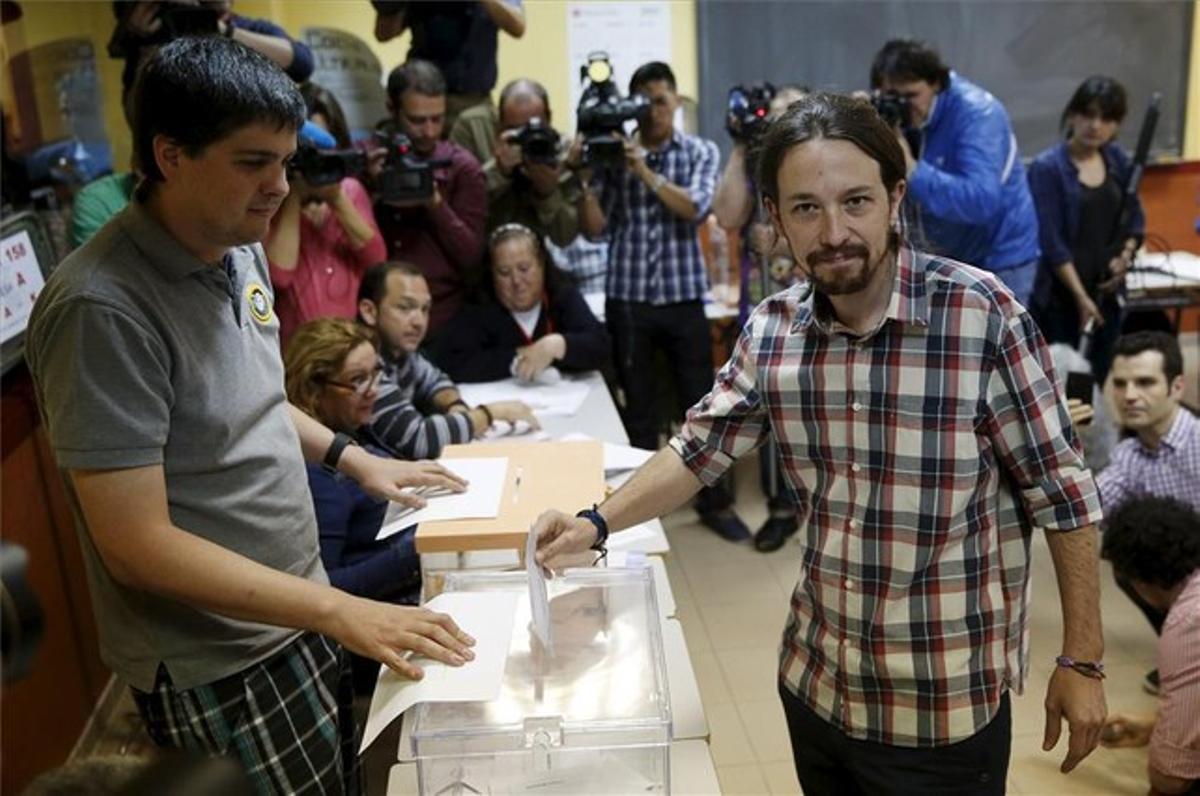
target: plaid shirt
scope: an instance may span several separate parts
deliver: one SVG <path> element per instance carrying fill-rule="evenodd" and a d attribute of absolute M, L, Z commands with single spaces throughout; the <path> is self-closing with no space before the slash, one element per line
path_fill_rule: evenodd
<path fill-rule="evenodd" d="M 660 305 L 701 299 L 708 286 L 707 274 L 698 238 L 698 225 L 709 213 L 718 175 L 719 151 L 713 142 L 674 131 L 665 149 L 646 153 L 646 164 L 670 182 L 684 188 L 699 211 L 695 221 L 687 221 L 673 214 L 644 182 L 626 169 L 600 177 L 600 202 L 607 220 L 610 243 L 606 295 L 611 299 Z"/>
<path fill-rule="evenodd" d="M 832 319 L 828 301 L 804 283 L 770 297 L 755 310 L 709 395 L 694 407 L 672 446 L 703 483 L 712 484 L 741 456 L 772 434 L 801 518 L 807 516 L 803 557 L 781 651 L 780 677 L 811 709 L 852 738 L 909 747 L 940 746 L 970 737 L 990 721 L 1006 688 L 1022 688 L 1028 665 L 1027 623 L 1031 525 L 1071 530 L 1100 520 L 1099 501 L 1053 375 L 1050 354 L 1030 316 L 992 274 L 905 248 L 899 258 L 896 282 L 886 315 L 876 330 L 858 338 Z"/>
<path fill-rule="evenodd" d="M 1096 478 L 1106 513 L 1110 514 L 1127 500 L 1146 496 L 1171 497 L 1182 501 L 1200 511 L 1200 421 L 1183 407 L 1179 407 L 1176 418 L 1156 449 L 1148 449 L 1136 436 L 1123 440 L 1115 447 L 1109 464 Z"/>

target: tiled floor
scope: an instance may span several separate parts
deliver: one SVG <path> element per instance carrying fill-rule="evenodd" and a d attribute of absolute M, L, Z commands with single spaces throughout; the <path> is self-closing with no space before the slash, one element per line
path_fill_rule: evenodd
<path fill-rule="evenodd" d="M 711 751 L 722 788 L 726 794 L 800 793 L 792 766 L 784 718 L 775 693 L 776 650 L 796 576 L 799 548 L 794 541 L 772 555 L 759 554 L 751 546 L 726 543 L 696 523 L 693 511 L 681 510 L 663 519 L 672 547 L 667 567 L 711 731 Z M 1057 771 L 1065 751 L 1065 734 L 1054 753 L 1040 751 L 1045 719 L 1041 704 L 1061 636 L 1061 618 L 1053 569 L 1043 535 L 1037 534 L 1033 548 L 1032 672 L 1024 696 L 1013 698 L 1014 733 L 1008 793 L 1017 794 L 1145 794 L 1145 750 L 1097 750 L 1070 775 Z M 1105 684 L 1110 711 L 1152 712 L 1155 700 L 1141 690 L 1141 678 L 1154 664 L 1155 635 L 1143 617 L 1114 585 L 1108 565 L 1101 563 L 1102 606 L 1109 677 Z M 765 507 L 758 489 L 755 456 L 737 466 L 738 512 L 753 529 L 765 519 Z"/>

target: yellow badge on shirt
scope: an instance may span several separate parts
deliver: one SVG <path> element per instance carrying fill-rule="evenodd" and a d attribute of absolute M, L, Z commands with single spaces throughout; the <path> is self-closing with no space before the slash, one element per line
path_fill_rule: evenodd
<path fill-rule="evenodd" d="M 246 289 L 246 295 L 251 313 L 255 320 L 264 325 L 268 324 L 272 318 L 272 306 L 268 294 L 262 285 L 257 283 L 250 283 Z"/>

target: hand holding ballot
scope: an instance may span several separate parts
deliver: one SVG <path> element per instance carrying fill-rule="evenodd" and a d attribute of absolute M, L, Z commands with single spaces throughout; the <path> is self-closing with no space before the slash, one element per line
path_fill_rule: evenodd
<path fill-rule="evenodd" d="M 592 522 L 584 518 L 570 516 L 562 512 L 552 510 L 541 513 L 530 532 L 537 535 L 536 554 L 537 564 L 547 570 L 553 569 L 555 561 L 563 556 L 585 552 L 590 549 L 597 539 L 597 528 Z"/>
<path fill-rule="evenodd" d="M 316 630 L 335 639 L 351 651 L 380 662 L 402 677 L 421 680 L 423 671 L 405 657 L 410 651 L 456 667 L 476 657 L 470 648 L 475 644 L 474 638 L 462 631 L 449 615 L 422 608 L 395 605 L 356 597 L 340 591 L 338 600 L 326 613 L 328 619 Z"/>
<path fill-rule="evenodd" d="M 411 508 L 425 507 L 426 500 L 417 492 L 411 491 L 412 487 L 427 489 L 442 489 L 458 493 L 463 492 L 467 486 L 466 480 L 438 463 L 431 461 L 406 461 L 376 456 L 356 446 L 352 446 L 344 452 L 339 463 L 339 469 L 358 482 L 365 492 L 373 496 L 390 500 Z"/>

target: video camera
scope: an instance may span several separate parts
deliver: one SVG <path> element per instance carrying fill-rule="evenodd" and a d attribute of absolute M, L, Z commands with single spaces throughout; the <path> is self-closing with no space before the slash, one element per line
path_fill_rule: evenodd
<path fill-rule="evenodd" d="M 624 126 L 627 121 L 634 120 L 641 124 L 648 120 L 651 106 L 649 100 L 641 94 L 623 98 L 612 78 L 612 68 L 607 52 L 594 52 L 589 54 L 587 64 L 581 68 L 581 79 L 587 82 L 577 108 L 578 129 L 583 136 L 583 158 L 586 165 L 602 168 L 621 168 L 625 157 L 623 141 L 613 136 L 614 131 L 624 137 Z"/>
<path fill-rule="evenodd" d="M 910 104 L 906 97 L 894 91 L 874 90 L 871 95 L 870 101 L 882 119 L 891 127 L 904 129 L 909 127 L 910 113 Z"/>
<path fill-rule="evenodd" d="M 378 136 L 387 150 L 386 159 L 375 183 L 382 202 L 399 205 L 409 205 L 420 204 L 432 198 L 435 184 L 435 169 L 449 167 L 449 160 L 426 160 L 416 156 L 410 139 L 405 135 L 397 133 L 390 136 Z"/>
<path fill-rule="evenodd" d="M 743 143 L 751 143 L 761 138 L 769 123 L 770 104 L 776 93 L 775 87 L 767 81 L 747 87 L 740 85 L 731 88 L 729 92 L 726 120 L 726 129 L 735 141 Z"/>
<path fill-rule="evenodd" d="M 920 157 L 923 141 L 923 137 L 920 130 L 911 126 L 910 103 L 908 98 L 894 91 L 874 90 L 870 98 L 871 103 L 885 123 L 890 127 L 899 130 L 907 142 L 914 157 Z"/>
<path fill-rule="evenodd" d="M 524 160 L 529 162 L 553 165 L 557 162 L 560 135 L 542 119 L 536 117 L 531 119 L 524 125 L 506 134 L 507 140 L 519 146 Z"/>
<path fill-rule="evenodd" d="M 360 149 L 333 150 L 321 149 L 311 144 L 304 143 L 299 146 L 289 165 L 289 170 L 300 177 L 311 187 L 319 187 L 339 183 L 347 177 L 363 175 L 366 171 L 368 163 L 367 153 Z"/>

